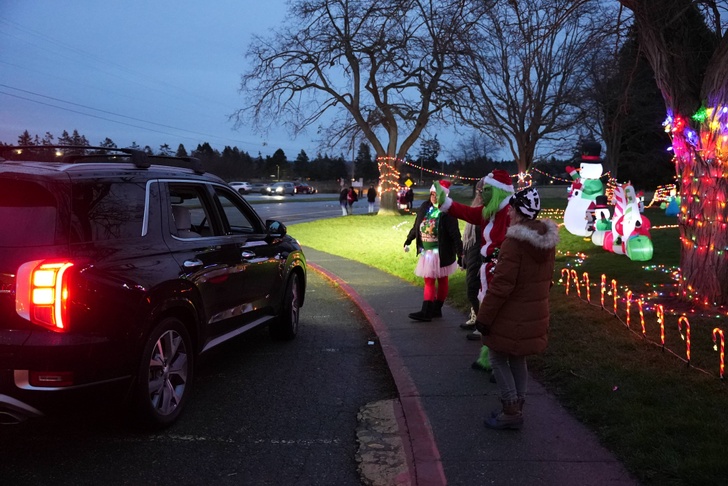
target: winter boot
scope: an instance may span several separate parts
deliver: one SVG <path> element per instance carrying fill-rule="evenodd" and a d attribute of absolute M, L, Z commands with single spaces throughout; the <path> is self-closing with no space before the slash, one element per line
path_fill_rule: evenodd
<path fill-rule="evenodd" d="M 488 372 L 492 370 L 489 359 L 489 348 L 486 346 L 482 346 L 479 357 L 471 366 L 474 369 Z"/>
<path fill-rule="evenodd" d="M 517 398 L 518 408 L 522 415 L 524 405 L 525 403 L 525 398 Z M 500 412 L 501 411 L 495 411 L 491 412 L 491 414 L 492 419 L 493 418 L 497 417 Z"/>
<path fill-rule="evenodd" d="M 408 314 L 410 319 L 419 321 L 428 322 L 432 321 L 432 315 L 433 311 L 434 303 L 433 301 L 423 301 L 422 307 L 421 311 Z"/>
<path fill-rule="evenodd" d="M 477 314 L 473 308 L 471 308 L 470 313 L 470 315 L 467 321 L 459 326 L 461 328 L 467 330 L 471 330 L 469 331 L 475 330 L 475 323 L 477 318 Z"/>
<path fill-rule="evenodd" d="M 509 429 L 518 430 L 522 428 L 523 422 L 523 417 L 522 413 L 519 409 L 519 402 L 516 400 L 512 401 L 502 401 L 503 407 L 502 411 L 494 417 L 492 416 L 486 418 L 484 424 L 488 428 L 499 430 Z"/>
<path fill-rule="evenodd" d="M 436 300 L 438 301 L 434 301 L 432 316 L 433 318 L 437 318 L 442 317 L 442 308 L 444 304 L 444 301 L 442 301 Z"/>

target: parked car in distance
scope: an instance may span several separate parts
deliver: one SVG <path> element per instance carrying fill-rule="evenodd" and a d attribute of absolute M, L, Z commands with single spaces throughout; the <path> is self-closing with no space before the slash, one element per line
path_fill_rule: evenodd
<path fill-rule="evenodd" d="M 267 186 L 267 184 L 261 183 L 251 183 L 251 186 L 250 193 L 254 193 L 263 194 L 264 191 Z"/>
<path fill-rule="evenodd" d="M 298 194 L 312 194 L 316 193 L 316 189 L 308 184 L 304 182 L 296 182 L 295 184 L 294 182 L 295 188 L 295 193 Z"/>
<path fill-rule="evenodd" d="M 278 182 L 271 185 L 267 186 L 264 190 L 263 194 L 270 195 L 287 195 L 285 194 L 295 195 L 295 185 L 290 182 Z"/>
<path fill-rule="evenodd" d="M 229 182 L 229 185 L 240 193 L 243 194 L 247 194 L 251 192 L 252 186 L 249 182 L 239 181 L 235 181 L 233 182 Z"/>
<path fill-rule="evenodd" d="M 153 427 L 169 426 L 180 416 L 193 391 L 195 364 L 212 349 L 255 327 L 267 325 L 272 338 L 286 340 L 296 337 L 306 288 L 306 259 L 299 244 L 279 221 L 262 219 L 247 201 L 219 177 L 204 172 L 199 159 L 153 156 L 137 150 L 65 146 L 0 146 L 0 245 L 0 424 L 87 407 L 117 409 L 99 404 L 124 404 L 140 422 Z"/>

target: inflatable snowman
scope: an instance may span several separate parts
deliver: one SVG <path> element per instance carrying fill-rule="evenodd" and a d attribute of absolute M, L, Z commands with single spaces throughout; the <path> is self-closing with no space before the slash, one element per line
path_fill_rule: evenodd
<path fill-rule="evenodd" d="M 590 236 L 594 230 L 589 230 L 589 222 L 587 218 L 587 212 L 597 197 L 604 194 L 604 186 L 600 179 L 603 171 L 600 156 L 601 146 L 596 141 L 584 141 L 582 145 L 581 163 L 579 171 L 572 167 L 567 166 L 566 170 L 575 182 L 572 192 L 567 204 L 564 215 L 564 226 L 571 233 L 578 236 Z"/>

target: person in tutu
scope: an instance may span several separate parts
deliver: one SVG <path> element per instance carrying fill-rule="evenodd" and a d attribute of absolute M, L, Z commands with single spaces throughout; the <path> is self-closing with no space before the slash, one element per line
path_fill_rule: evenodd
<path fill-rule="evenodd" d="M 429 322 L 434 317 L 441 317 L 443 304 L 448 294 L 449 286 L 449 275 L 453 274 L 459 267 L 462 256 L 462 239 L 457 219 L 441 212 L 438 208 L 436 191 L 434 184 L 430 191 L 430 198 L 421 204 L 417 212 L 414 224 L 409 233 L 404 245 L 404 251 L 407 252 L 411 243 L 415 240 L 419 257 L 414 274 L 424 279 L 424 296 L 421 311 L 410 313 L 409 317 L 414 320 Z M 438 185 L 449 193 L 450 181 L 441 180 Z"/>

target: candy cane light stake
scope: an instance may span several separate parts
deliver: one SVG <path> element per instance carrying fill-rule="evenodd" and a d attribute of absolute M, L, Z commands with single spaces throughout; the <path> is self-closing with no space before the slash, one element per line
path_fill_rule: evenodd
<path fill-rule="evenodd" d="M 657 316 L 658 322 L 660 326 L 660 336 L 662 348 L 664 352 L 665 340 L 665 327 L 664 310 L 664 306 L 660 304 L 657 307 Z"/>
<path fill-rule="evenodd" d="M 716 335 L 719 334 L 720 336 L 720 379 L 723 380 L 724 378 L 724 371 L 725 349 L 724 332 L 719 328 L 714 328 L 712 335 L 714 343 L 714 350 L 718 351 L 716 339 Z"/>
<path fill-rule="evenodd" d="M 689 321 L 685 315 L 682 315 L 678 320 L 678 328 L 682 339 L 686 341 L 686 349 L 687 365 L 690 366 L 691 356 L 690 350 L 691 346 L 691 337 L 690 339 L 691 334 L 690 325 Z M 686 326 L 686 332 L 683 336 L 682 326 L 683 321 Z"/>
<path fill-rule="evenodd" d="M 579 279 L 576 270 L 571 269 L 571 276 L 573 277 L 575 286 L 577 292 L 577 296 L 581 299 L 581 293 Z"/>
<path fill-rule="evenodd" d="M 632 291 L 628 290 L 626 294 L 626 324 L 628 328 L 632 328 L 630 326 L 631 319 L 630 315 L 631 309 L 632 295 Z"/>
<path fill-rule="evenodd" d="M 569 295 L 570 279 L 571 274 L 569 269 L 564 267 L 561 271 L 562 280 L 565 274 L 566 278 L 565 291 L 565 295 Z"/>

